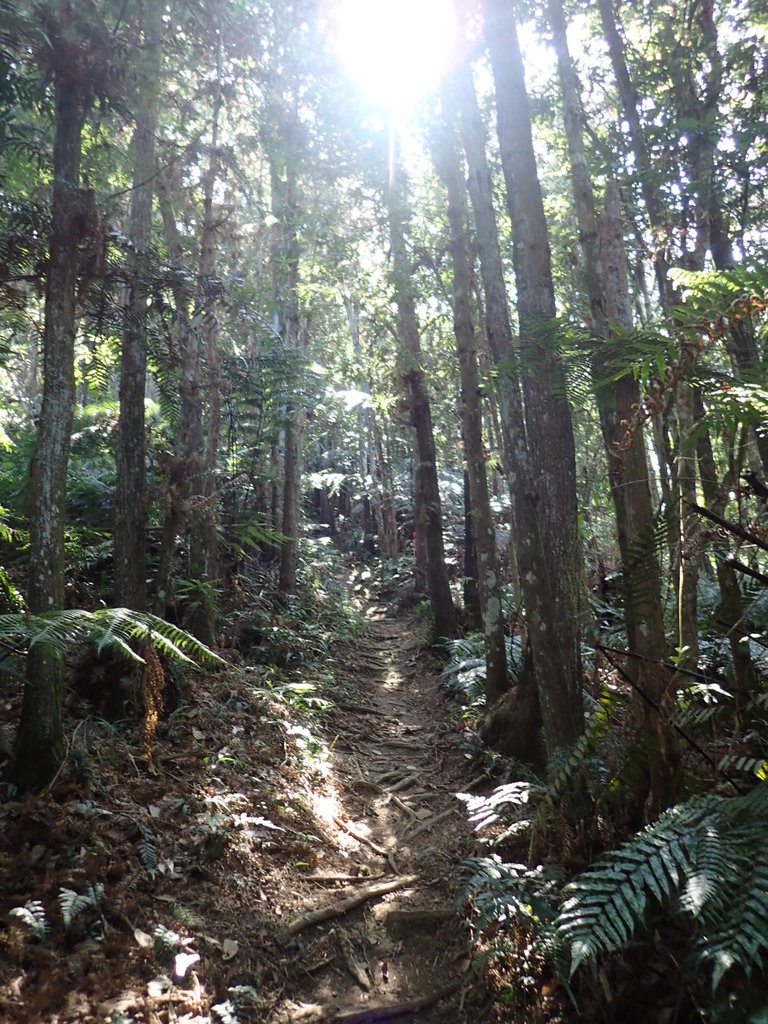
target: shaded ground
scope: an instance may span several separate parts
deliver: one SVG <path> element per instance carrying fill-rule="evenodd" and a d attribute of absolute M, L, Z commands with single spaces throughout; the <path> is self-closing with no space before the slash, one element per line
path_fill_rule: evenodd
<path fill-rule="evenodd" d="M 267 668 L 242 666 L 198 682 L 187 700 L 160 728 L 150 766 L 139 757 L 135 726 L 113 727 L 98 718 L 81 718 L 71 736 L 69 757 L 49 796 L 0 805 L 0 1020 L 53 1022 L 206 1022 L 373 1021 L 393 1018 L 408 1021 L 482 1023 L 485 1013 L 461 986 L 469 961 L 467 935 L 454 911 L 457 867 L 473 846 L 463 807 L 455 798 L 466 762 L 449 727 L 417 619 L 389 617 L 383 607 L 370 606 L 365 637 L 332 656 L 338 684 L 334 709 L 322 726 L 327 745 L 311 725 L 301 725 L 302 690 L 275 680 Z M 16 716 L 17 695 L 4 704 L 9 720 Z"/>

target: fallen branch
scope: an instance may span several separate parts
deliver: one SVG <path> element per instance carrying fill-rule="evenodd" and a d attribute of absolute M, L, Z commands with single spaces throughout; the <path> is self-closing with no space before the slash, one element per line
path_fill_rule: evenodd
<path fill-rule="evenodd" d="M 342 916 L 365 902 L 408 885 L 414 884 L 418 879 L 418 875 L 408 875 L 381 882 L 373 883 L 335 904 L 322 908 L 304 913 L 289 923 L 285 931 L 286 937 L 292 937 L 309 927 L 327 920 Z"/>
<path fill-rule="evenodd" d="M 444 819 L 455 812 L 455 808 L 450 808 L 440 814 L 433 816 L 425 821 L 413 830 L 408 833 L 407 838 L 409 842 L 424 831 L 429 830 L 438 822 Z"/>
<path fill-rule="evenodd" d="M 336 1013 L 332 1010 L 326 1012 L 322 1020 L 336 1024 L 374 1024 L 397 1017 L 418 1012 L 428 1008 L 458 991 L 462 986 L 462 979 L 459 979 L 431 993 L 395 1004 L 385 1005 L 368 1005 L 365 1009 L 351 1012 Z"/>
<path fill-rule="evenodd" d="M 354 829 L 349 825 L 341 820 L 338 816 L 334 815 L 333 820 L 335 824 L 358 841 L 367 845 L 375 852 L 379 855 L 385 858 L 388 856 L 388 852 L 366 836 Z"/>
<path fill-rule="evenodd" d="M 367 883 L 385 877 L 384 873 L 376 875 L 359 875 L 329 872 L 331 873 L 313 874 L 304 876 L 308 881 L 321 882 L 363 882 Z"/>
<path fill-rule="evenodd" d="M 403 778 L 394 785 L 392 786 L 385 787 L 388 793 L 393 794 L 406 788 L 407 788 L 415 782 L 421 777 L 422 773 L 414 773 Z"/>
<path fill-rule="evenodd" d="M 409 925 L 418 923 L 433 924 L 449 920 L 457 920 L 457 912 L 452 908 L 403 909 L 395 907 L 386 911 L 382 916 L 385 924 L 396 923 Z"/>

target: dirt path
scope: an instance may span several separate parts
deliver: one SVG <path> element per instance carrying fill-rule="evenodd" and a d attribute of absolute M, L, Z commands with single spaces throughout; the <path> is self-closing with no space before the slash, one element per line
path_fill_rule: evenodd
<path fill-rule="evenodd" d="M 300 888 L 302 910 L 288 921 L 287 930 L 297 945 L 286 996 L 271 1012 L 269 1024 L 305 1021 L 367 1022 L 392 1019 L 423 1024 L 478 1022 L 477 1014 L 466 1011 L 462 980 L 469 964 L 467 935 L 454 909 L 458 867 L 474 845 L 462 805 L 453 794 L 467 784 L 461 773 L 466 762 L 446 724 L 446 715 L 437 680 L 423 652 L 422 627 L 414 621 L 390 618 L 382 607 L 368 610 L 369 628 L 347 673 L 358 688 L 354 703 L 338 701 L 333 766 L 326 785 L 313 796 L 313 809 L 335 853 L 289 885 Z"/>

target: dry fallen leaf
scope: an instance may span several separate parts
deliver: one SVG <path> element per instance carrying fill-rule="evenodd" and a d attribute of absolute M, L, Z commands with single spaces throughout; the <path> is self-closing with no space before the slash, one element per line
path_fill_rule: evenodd
<path fill-rule="evenodd" d="M 138 928 L 135 928 L 133 934 L 138 945 L 143 948 L 151 948 L 154 943 L 153 937 L 147 933 Z"/>
<path fill-rule="evenodd" d="M 237 955 L 239 948 L 239 944 L 237 941 L 230 939 L 225 939 L 222 945 L 222 955 L 224 960 L 227 961 L 232 959 Z"/>
<path fill-rule="evenodd" d="M 175 973 L 177 977 L 184 978 L 190 966 L 200 960 L 200 955 L 196 953 L 178 953 L 174 959 L 174 963 Z"/>

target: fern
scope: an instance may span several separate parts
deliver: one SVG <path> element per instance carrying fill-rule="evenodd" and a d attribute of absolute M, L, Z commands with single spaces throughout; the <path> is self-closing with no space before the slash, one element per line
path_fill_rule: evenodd
<path fill-rule="evenodd" d="M 763 859 L 764 839 L 768 823 L 768 787 L 761 785 L 745 796 L 729 798 L 708 794 L 672 808 L 627 843 L 610 852 L 568 886 L 557 924 L 558 936 L 571 950 L 571 975 L 587 958 L 625 948 L 645 919 L 650 903 L 677 907 L 700 923 L 703 935 L 697 950 L 697 960 L 711 968 L 713 987 L 717 987 L 725 972 L 736 964 L 749 973 L 768 949 L 768 866 Z"/>
<path fill-rule="evenodd" d="M 81 609 L 54 611 L 30 616 L 17 612 L 0 614 L 0 641 L 30 648 L 37 646 L 56 657 L 62 657 L 74 649 L 90 642 L 94 644 L 99 654 L 105 647 L 114 648 L 133 661 L 144 662 L 132 647 L 135 640 L 148 640 L 162 653 L 173 659 L 193 664 L 195 660 L 222 663 L 222 659 L 190 634 L 155 615 L 122 608 L 103 608 L 92 612 Z"/>
<path fill-rule="evenodd" d="M 45 910 L 41 902 L 29 900 L 22 906 L 10 910 L 8 915 L 15 918 L 28 928 L 33 939 L 38 942 L 45 942 L 51 933 Z"/>
<path fill-rule="evenodd" d="M 85 892 L 81 894 L 71 889 L 64 887 L 60 889 L 58 898 L 62 913 L 65 929 L 69 929 L 76 918 L 84 911 L 98 909 L 101 905 L 104 893 L 104 887 L 101 882 L 94 885 L 89 884 Z"/>
<path fill-rule="evenodd" d="M 154 940 L 154 951 L 160 958 L 170 958 L 179 952 L 183 947 L 183 938 L 176 932 L 160 923 L 156 925 L 153 936 Z"/>
<path fill-rule="evenodd" d="M 138 823 L 140 837 L 137 847 L 140 861 L 145 870 L 150 878 L 154 878 L 158 868 L 158 858 L 156 842 L 156 837 L 150 829 L 141 823 Z"/>
<path fill-rule="evenodd" d="M 459 907 L 471 902 L 478 915 L 473 923 L 478 930 L 483 931 L 493 924 L 505 922 L 515 918 L 530 928 L 536 928 L 543 922 L 554 922 L 557 916 L 556 906 L 553 898 L 556 892 L 556 876 L 550 868 L 547 872 L 543 867 L 530 868 L 525 865 L 504 863 L 497 855 L 483 858 L 471 858 L 463 863 L 458 893 Z"/>

